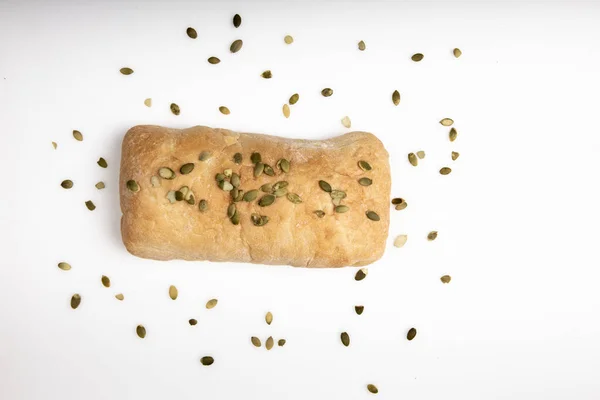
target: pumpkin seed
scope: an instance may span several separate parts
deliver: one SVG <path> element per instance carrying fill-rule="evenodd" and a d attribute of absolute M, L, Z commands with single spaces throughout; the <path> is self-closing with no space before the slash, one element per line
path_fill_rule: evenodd
<path fill-rule="evenodd" d="M 212 56 L 208 58 L 208 61 L 209 63 L 214 65 L 220 63 L 220 59 L 216 57 Z"/>
<path fill-rule="evenodd" d="M 333 90 L 330 88 L 326 88 L 321 91 L 322 96 L 326 97 L 330 97 L 333 93 Z"/>
<path fill-rule="evenodd" d="M 319 180 L 319 186 L 323 191 L 331 193 L 332 192 L 332 188 L 330 184 L 325 181 L 321 180 Z"/>
<path fill-rule="evenodd" d="M 175 174 L 173 170 L 167 167 L 161 167 L 160 169 L 159 167 L 158 174 L 159 176 L 164 179 L 171 180 L 175 178 Z"/>
<path fill-rule="evenodd" d="M 173 285 L 172 284 L 169 288 L 169 296 L 172 300 L 176 300 L 178 296 L 178 292 L 177 288 Z"/>
<path fill-rule="evenodd" d="M 275 174 L 275 173 L 273 169 L 270 165 L 266 164 L 264 164 L 263 172 L 267 175 L 270 176 L 274 176 Z"/>
<path fill-rule="evenodd" d="M 124 299 L 124 295 L 121 293 L 118 294 L 116 294 L 115 297 L 117 300 L 123 301 Z"/>
<path fill-rule="evenodd" d="M 289 118 L 290 114 L 290 109 L 287 103 L 283 105 L 282 110 L 283 114 L 285 118 Z"/>
<path fill-rule="evenodd" d="M 420 53 L 416 53 L 411 57 L 412 61 L 416 62 L 420 62 L 424 57 L 424 55 Z"/>
<path fill-rule="evenodd" d="M 126 184 L 128 189 L 132 192 L 137 192 L 141 189 L 135 180 L 128 180 Z"/>
<path fill-rule="evenodd" d="M 146 107 L 151 107 L 152 105 L 152 99 L 150 98 L 146 98 L 144 101 L 144 105 L 148 106 Z"/>
<path fill-rule="evenodd" d="M 368 210 L 366 213 L 367 218 L 373 221 L 379 221 L 380 219 L 379 215 L 373 211 Z"/>
<path fill-rule="evenodd" d="M 279 181 L 273 185 L 272 188 L 273 191 L 276 191 L 283 188 L 288 188 L 286 187 L 290 184 L 286 181 Z"/>
<path fill-rule="evenodd" d="M 229 115 L 230 114 L 230 110 L 225 106 L 220 106 L 219 109 L 220 112 L 225 115 Z"/>
<path fill-rule="evenodd" d="M 65 189 L 69 189 L 73 187 L 73 182 L 70 180 L 65 180 L 61 182 L 61 187 L 63 187 Z"/>
<path fill-rule="evenodd" d="M 225 169 L 223 172 L 224 176 L 229 178 L 231 177 L 233 172 L 232 169 Z"/>
<path fill-rule="evenodd" d="M 410 341 L 414 339 L 416 335 L 417 332 L 415 328 L 413 327 L 412 329 L 411 327 L 407 333 L 407 339 Z"/>
<path fill-rule="evenodd" d="M 260 190 L 265 193 L 271 193 L 272 191 L 272 185 L 268 183 L 266 183 L 260 187 Z"/>
<path fill-rule="evenodd" d="M 457 132 L 455 128 L 451 128 L 451 130 L 449 132 L 449 140 L 452 142 L 456 140 L 457 136 Z"/>
<path fill-rule="evenodd" d="M 395 198 L 390 202 L 394 205 L 398 205 L 401 204 L 405 202 L 405 200 L 401 198 Z"/>
<path fill-rule="evenodd" d="M 418 151 L 416 154 L 419 159 L 421 159 L 425 158 L 425 152 L 421 150 L 422 151 Z"/>
<path fill-rule="evenodd" d="M 261 346 L 261 342 L 259 338 L 253 336 L 252 338 L 251 336 L 251 342 L 255 347 L 259 347 Z"/>
<path fill-rule="evenodd" d="M 186 202 L 191 205 L 195 205 L 195 199 L 193 195 L 191 193 L 188 199 L 186 199 Z"/>
<path fill-rule="evenodd" d="M 372 184 L 372 180 L 369 178 L 365 177 L 358 179 L 358 183 L 363 186 L 370 186 Z"/>
<path fill-rule="evenodd" d="M 241 39 L 238 39 L 231 43 L 230 50 L 231 53 L 235 53 L 239 51 L 242 48 L 243 42 Z"/>
<path fill-rule="evenodd" d="M 195 166 L 194 163 L 186 163 L 180 167 L 180 173 L 184 175 L 192 172 Z"/>
<path fill-rule="evenodd" d="M 120 69 L 121 74 L 125 75 L 129 75 L 133 74 L 134 71 L 130 68 L 128 67 L 124 67 Z"/>
<path fill-rule="evenodd" d="M 267 350 L 271 350 L 274 344 L 274 340 L 271 335 L 266 341 L 265 346 Z"/>
<path fill-rule="evenodd" d="M 59 268 L 66 271 L 71 269 L 71 265 L 69 263 L 65 262 L 59 262 L 58 264 L 58 268 Z"/>
<path fill-rule="evenodd" d="M 214 362 L 214 358 L 210 356 L 205 356 L 200 359 L 201 364 L 205 366 L 209 366 L 213 364 Z"/>
<path fill-rule="evenodd" d="M 451 168 L 447 167 L 442 167 L 444 168 L 441 168 L 439 172 L 443 175 L 447 175 L 451 173 Z"/>
<path fill-rule="evenodd" d="M 234 188 L 238 188 L 240 186 L 241 182 L 240 176 L 236 173 L 232 173 L 232 175 L 230 181 Z"/>
<path fill-rule="evenodd" d="M 57 143 L 55 142 L 51 142 L 54 149 L 56 150 L 57 148 Z"/>
<path fill-rule="evenodd" d="M 195 319 L 189 319 L 189 321 L 188 321 L 191 326 L 193 326 L 197 325 L 197 320 Z"/>
<path fill-rule="evenodd" d="M 261 162 L 259 162 L 255 164 L 254 171 L 253 170 L 254 177 L 258 177 L 263 173 L 264 169 L 264 164 Z"/>
<path fill-rule="evenodd" d="M 195 29 L 191 27 L 188 27 L 186 31 L 187 34 L 189 38 L 196 39 L 197 37 L 197 33 Z"/>
<path fill-rule="evenodd" d="M 455 122 L 450 118 L 442 118 L 444 119 L 440 120 L 440 124 L 444 126 L 450 126 Z"/>
<path fill-rule="evenodd" d="M 168 191 L 166 197 L 169 201 L 172 204 L 176 202 L 176 192 L 172 190 L 170 191 Z"/>
<path fill-rule="evenodd" d="M 92 211 L 96 209 L 96 207 L 94 203 L 90 200 L 88 201 L 86 201 L 85 204 L 88 209 L 88 210 Z"/>
<path fill-rule="evenodd" d="M 184 193 L 179 190 L 175 192 L 175 197 L 176 201 L 182 201 L 184 198 Z"/>
<path fill-rule="evenodd" d="M 266 194 L 259 199 L 258 204 L 259 206 L 264 207 L 271 205 L 275 200 L 275 196 L 270 194 Z"/>
<path fill-rule="evenodd" d="M 458 158 L 460 154 L 458 152 L 454 152 L 454 150 L 451 155 L 452 160 L 454 161 Z"/>
<path fill-rule="evenodd" d="M 199 208 L 200 212 L 205 212 L 207 210 L 208 206 L 207 201 L 204 199 L 203 199 L 199 201 Z"/>
<path fill-rule="evenodd" d="M 347 116 L 346 116 L 341 119 L 341 121 L 342 125 L 347 128 L 350 128 L 351 126 L 351 121 L 349 117 Z"/>
<path fill-rule="evenodd" d="M 335 206 L 337 206 L 341 205 L 342 199 L 338 198 L 333 198 L 332 200 L 332 204 Z"/>
<path fill-rule="evenodd" d="M 409 153 L 408 155 L 408 159 L 411 165 L 416 166 L 418 165 L 418 160 L 417 156 L 413 153 Z"/>
<path fill-rule="evenodd" d="M 239 165 L 240 164 L 242 163 L 243 158 L 241 153 L 235 153 L 233 157 L 233 159 L 234 163 Z"/>
<path fill-rule="evenodd" d="M 358 163 L 359 168 L 364 171 L 368 171 L 372 170 L 372 169 L 371 165 L 367 162 L 363 160 L 360 160 Z"/>
<path fill-rule="evenodd" d="M 267 312 L 265 316 L 265 320 L 268 325 L 271 325 L 273 318 L 273 316 L 271 312 Z"/>
<path fill-rule="evenodd" d="M 450 283 L 451 279 L 452 278 L 448 275 L 445 275 L 440 278 L 440 279 L 442 283 L 446 284 Z"/>
<path fill-rule="evenodd" d="M 247 192 L 243 195 L 243 200 L 247 202 L 251 202 L 255 200 L 257 198 L 258 194 L 258 190 L 254 189 Z"/>
<path fill-rule="evenodd" d="M 208 160 L 212 156 L 212 152 L 210 151 L 205 151 L 207 150 L 203 151 L 202 151 L 199 156 L 199 161 L 201 161 L 203 162 Z"/>
<path fill-rule="evenodd" d="M 364 51 L 366 48 L 366 44 L 365 46 L 364 40 L 363 42 L 362 40 L 358 42 L 358 48 L 360 51 Z"/>
<path fill-rule="evenodd" d="M 400 93 L 396 90 L 395 90 L 392 95 L 392 100 L 394 105 L 399 105 L 400 101 Z"/>
<path fill-rule="evenodd" d="M 287 173 L 289 172 L 290 168 L 290 162 L 286 159 L 283 158 L 279 160 L 278 161 L 276 165 L 282 172 Z"/>
<path fill-rule="evenodd" d="M 284 38 L 284 42 L 289 45 L 290 44 L 292 44 L 294 40 L 292 36 L 288 35 L 287 34 Z"/>
<path fill-rule="evenodd" d="M 173 103 L 171 103 L 170 108 L 171 112 L 176 116 L 180 114 L 180 108 L 177 104 Z"/>
<path fill-rule="evenodd" d="M 215 175 L 215 179 L 218 183 L 225 180 L 226 177 L 225 176 L 223 173 L 218 173 Z"/>
<path fill-rule="evenodd" d="M 242 21 L 241 16 L 239 14 L 235 14 L 233 18 L 233 24 L 235 28 L 237 28 L 241 25 Z"/>
<path fill-rule="evenodd" d="M 233 203 L 228 206 L 227 213 L 228 218 L 232 218 L 236 211 L 236 205 Z"/>
<path fill-rule="evenodd" d="M 331 198 L 334 199 L 343 199 L 347 197 L 346 193 L 344 191 L 340 190 L 332 190 L 330 194 Z"/>
<path fill-rule="evenodd" d="M 224 180 L 220 181 L 219 180 L 218 186 L 224 191 L 230 191 L 233 189 L 233 185 L 229 182 Z"/>
<path fill-rule="evenodd" d="M 72 309 L 77 309 L 81 302 L 81 296 L 78 294 L 74 294 L 71 299 L 71 300 L 70 304 Z"/>
<path fill-rule="evenodd" d="M 179 190 L 179 192 L 181 192 L 183 196 L 183 199 L 186 199 L 190 191 L 188 186 L 182 186 Z"/>
<path fill-rule="evenodd" d="M 146 337 L 146 328 L 142 325 L 138 325 L 136 328 L 136 332 L 138 336 L 138 337 L 142 338 L 142 339 Z"/>
<path fill-rule="evenodd" d="M 368 273 L 368 269 L 366 268 L 362 268 L 358 270 L 355 275 L 355 279 L 356 281 L 360 281 L 364 279 L 367 275 Z"/>
<path fill-rule="evenodd" d="M 325 216 L 325 212 L 321 210 L 316 210 L 312 212 L 319 218 L 323 218 Z"/>
<path fill-rule="evenodd" d="M 296 104 L 299 99 L 299 95 L 298 93 L 294 93 L 289 99 L 289 104 L 292 105 Z"/>
<path fill-rule="evenodd" d="M 105 186 L 104 182 L 101 181 L 97 183 L 96 182 L 95 187 L 99 190 L 104 189 L 105 187 Z"/>
<path fill-rule="evenodd" d="M 349 211 L 349 207 L 345 205 L 337 205 L 335 208 L 335 212 L 338 213 L 344 213 L 348 211 Z"/>
<path fill-rule="evenodd" d="M 364 306 L 355 306 L 355 310 L 356 314 L 360 315 L 362 314 L 364 310 Z"/>
<path fill-rule="evenodd" d="M 230 191 L 230 193 L 231 197 L 234 202 L 237 197 L 238 197 L 239 193 L 239 189 L 235 187 Z"/>
<path fill-rule="evenodd" d="M 378 389 L 375 385 L 371 384 L 369 384 L 368 383 L 367 388 L 370 393 L 376 394 L 378 393 Z"/>
<path fill-rule="evenodd" d="M 407 240 L 407 235 L 400 235 L 396 237 L 394 241 L 394 246 L 398 248 L 400 248 L 404 246 L 406 244 Z"/>
<path fill-rule="evenodd" d="M 436 239 L 438 235 L 438 232 L 436 231 L 432 231 L 427 235 L 427 239 L 430 241 L 432 241 Z"/>
<path fill-rule="evenodd" d="M 108 165 L 107 164 L 106 160 L 104 158 L 100 157 L 97 162 L 98 165 L 103 168 L 107 168 Z"/>
<path fill-rule="evenodd" d="M 233 225 L 239 225 L 240 219 L 240 215 L 237 210 L 236 210 L 234 214 L 230 219 Z"/>
<path fill-rule="evenodd" d="M 269 221 L 269 218 L 270 217 L 261 215 L 254 213 L 251 216 L 251 220 L 254 225 L 257 226 L 262 226 L 266 225 Z"/>
<path fill-rule="evenodd" d="M 73 137 L 78 141 L 83 141 L 83 136 L 81 132 L 77 130 L 73 130 Z"/>
<path fill-rule="evenodd" d="M 298 194 L 294 193 L 288 193 L 287 195 L 287 199 L 293 203 L 296 204 L 302 203 L 302 199 L 301 198 Z"/>
<path fill-rule="evenodd" d="M 350 338 L 347 332 L 342 332 L 340 336 L 342 344 L 347 347 L 349 346 L 350 342 Z"/>
<path fill-rule="evenodd" d="M 104 287 L 109 288 L 110 286 L 110 279 L 106 276 L 103 275 L 101 278 L 101 282 Z"/>
<path fill-rule="evenodd" d="M 454 48 L 453 51 L 453 55 L 456 57 L 454 58 L 458 58 L 462 55 L 462 51 L 458 48 Z"/>
<path fill-rule="evenodd" d="M 251 155 L 251 162 L 254 164 L 261 162 L 262 160 L 261 154 L 257 152 L 253 152 Z"/>
<path fill-rule="evenodd" d="M 273 195 L 278 198 L 278 197 L 282 197 L 288 194 L 288 191 L 286 187 L 278 189 L 273 192 Z"/>
<path fill-rule="evenodd" d="M 270 70 L 266 70 L 260 75 L 264 78 L 267 79 L 271 79 L 272 77 L 272 72 Z"/>
<path fill-rule="evenodd" d="M 278 346 L 282 347 L 286 344 L 286 340 L 284 339 L 279 339 L 278 342 Z"/>
<path fill-rule="evenodd" d="M 206 303 L 206 307 L 207 309 L 211 309 L 215 307 L 217 305 L 218 301 L 217 299 L 211 299 Z"/>

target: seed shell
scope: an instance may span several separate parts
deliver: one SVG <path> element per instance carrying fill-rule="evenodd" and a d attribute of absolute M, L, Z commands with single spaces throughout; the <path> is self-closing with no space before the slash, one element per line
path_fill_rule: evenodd
<path fill-rule="evenodd" d="M 267 312 L 265 316 L 265 321 L 268 325 L 272 325 L 271 324 L 273 320 L 273 316 L 271 312 Z"/>
<path fill-rule="evenodd" d="M 201 364 L 205 366 L 209 366 L 213 364 L 214 362 L 214 358 L 210 356 L 205 356 L 200 359 Z"/>
<path fill-rule="evenodd" d="M 120 69 L 120 73 L 124 75 L 129 75 L 133 74 L 134 71 L 130 68 L 128 67 L 124 67 Z"/>
<path fill-rule="evenodd" d="M 73 130 L 73 137 L 78 141 L 83 141 L 83 136 L 81 132 L 77 130 Z"/>
<path fill-rule="evenodd" d="M 416 166 L 418 165 L 418 160 L 417 156 L 413 153 L 409 153 L 408 155 L 408 159 L 411 165 Z"/>
<path fill-rule="evenodd" d="M 361 41 L 358 42 L 358 48 L 360 51 L 364 51 L 366 48 L 365 42 L 361 40 Z"/>
<path fill-rule="evenodd" d="M 100 157 L 97 162 L 98 165 L 103 168 L 107 168 L 108 165 L 107 164 L 106 160 L 104 158 Z"/>
<path fill-rule="evenodd" d="M 347 128 L 351 128 L 351 121 L 349 117 L 347 116 L 346 116 L 341 119 L 341 121 L 342 125 Z"/>
<path fill-rule="evenodd" d="M 159 176 L 164 179 L 171 180 L 175 178 L 175 174 L 173 170 L 167 167 L 161 167 L 160 169 L 159 167 L 158 174 Z"/>
<path fill-rule="evenodd" d="M 225 115 L 229 115 L 230 114 L 230 110 L 225 106 L 220 106 L 219 109 L 220 112 Z"/>
<path fill-rule="evenodd" d="M 349 346 L 350 342 L 350 338 L 347 332 L 342 332 L 340 336 L 342 344 L 347 347 Z"/>
<path fill-rule="evenodd" d="M 447 167 L 442 167 L 444 168 L 441 168 L 439 172 L 440 172 L 441 175 L 447 175 L 451 173 L 451 168 Z"/>
<path fill-rule="evenodd" d="M 251 343 L 256 347 L 261 347 L 261 342 L 259 338 L 253 336 L 252 338 L 251 336 Z"/>
<path fill-rule="evenodd" d="M 151 107 L 152 105 L 152 99 L 150 98 L 146 98 L 144 101 L 144 105 L 148 107 Z"/>
<path fill-rule="evenodd" d="M 287 34 L 284 38 L 284 42 L 289 45 L 290 44 L 292 44 L 294 40 L 292 36 L 288 35 Z"/>
<path fill-rule="evenodd" d="M 436 231 L 432 231 L 427 235 L 427 239 L 430 241 L 432 241 L 436 239 L 438 235 L 438 232 Z"/>
<path fill-rule="evenodd" d="M 242 48 L 243 42 L 241 39 L 238 39 L 231 43 L 230 50 L 231 53 L 235 53 L 239 51 Z"/>
<path fill-rule="evenodd" d="M 101 181 L 97 183 L 96 182 L 95 187 L 99 190 L 104 189 L 105 187 L 105 186 L 104 182 Z"/>
<path fill-rule="evenodd" d="M 169 296 L 172 300 L 176 300 L 178 296 L 178 292 L 177 288 L 173 285 L 172 284 L 169 288 Z"/>
<path fill-rule="evenodd" d="M 233 24 L 235 28 L 237 28 L 241 25 L 242 21 L 242 19 L 240 15 L 239 14 L 235 14 L 233 18 Z"/>
<path fill-rule="evenodd" d="M 266 70 L 260 75 L 265 79 L 271 79 L 272 77 L 272 72 L 270 70 Z"/>
<path fill-rule="evenodd" d="M 412 61 L 416 62 L 420 62 L 424 57 L 424 55 L 420 53 L 416 53 L 411 57 Z"/>
<path fill-rule="evenodd" d="M 287 103 L 283 105 L 282 110 L 283 114 L 285 118 L 289 118 L 290 114 L 290 108 L 288 104 Z"/>
<path fill-rule="evenodd" d="M 278 342 L 278 346 L 282 347 L 286 344 L 286 340 L 284 339 L 279 339 Z"/>
<path fill-rule="evenodd" d="M 289 104 L 292 105 L 296 104 L 298 102 L 299 98 L 299 94 L 298 93 L 294 93 L 289 99 Z"/>
<path fill-rule="evenodd" d="M 191 326 L 193 326 L 197 325 L 197 320 L 195 319 L 189 319 L 189 321 L 188 321 Z"/>
<path fill-rule="evenodd" d="M 94 203 L 90 200 L 88 201 L 86 201 L 85 204 L 88 209 L 88 210 L 92 211 L 96 209 L 96 207 Z"/>
<path fill-rule="evenodd" d="M 142 339 L 146 337 L 146 328 L 142 325 L 138 325 L 136 328 L 136 332 L 138 336 L 138 337 L 142 338 Z"/>
<path fill-rule="evenodd" d="M 395 90 L 392 95 L 392 100 L 394 105 L 399 105 L 400 101 L 400 93 L 396 90 Z"/>
<path fill-rule="evenodd" d="M 180 115 L 180 107 L 175 103 L 171 103 L 170 108 L 171 112 L 175 115 Z"/>
<path fill-rule="evenodd" d="M 101 282 L 104 287 L 109 288 L 110 286 L 110 279 L 106 276 L 103 275 L 101 278 Z"/>
<path fill-rule="evenodd" d="M 217 299 L 211 299 L 206 303 L 206 307 L 207 309 L 211 309 L 215 307 L 217 305 L 218 301 Z"/>
<path fill-rule="evenodd" d="M 410 341 L 414 339 L 417 333 L 417 330 L 413 327 L 412 329 L 411 327 L 407 333 L 407 339 Z"/>
<path fill-rule="evenodd" d="M 274 338 L 273 340 L 272 336 L 269 336 L 266 341 L 265 343 L 265 347 L 267 350 L 271 350 L 274 344 Z"/>
<path fill-rule="evenodd" d="M 65 262 L 59 262 L 58 264 L 58 268 L 59 268 L 66 271 L 71 269 L 71 265 L 69 263 Z"/>
<path fill-rule="evenodd" d="M 211 64 L 215 65 L 216 64 L 220 63 L 220 59 L 218 57 L 212 56 L 210 57 L 209 57 L 207 61 Z"/>
<path fill-rule="evenodd" d="M 188 27 L 186 31 L 186 34 L 192 39 L 196 39 L 197 37 L 197 33 L 195 29 L 191 27 Z"/>
<path fill-rule="evenodd" d="M 443 119 L 439 121 L 441 125 L 446 126 L 450 126 L 455 122 L 450 118 L 443 118 Z"/>
<path fill-rule="evenodd" d="M 77 309 L 79 306 L 81 302 L 81 296 L 78 294 L 74 294 L 71 299 L 70 304 L 72 309 Z"/>
<path fill-rule="evenodd" d="M 458 58 L 462 55 L 462 51 L 458 48 L 454 48 L 453 51 L 453 55 L 456 57 L 454 58 Z"/>
<path fill-rule="evenodd" d="M 124 300 L 124 295 L 121 293 L 117 294 L 116 293 L 115 297 L 117 300 L 122 301 Z"/>
<path fill-rule="evenodd" d="M 407 240 L 407 235 L 398 235 L 394 241 L 394 246 L 398 248 L 400 248 L 404 246 L 406 244 Z"/>
<path fill-rule="evenodd" d="M 355 306 L 355 311 L 357 315 L 361 315 L 362 314 L 364 310 L 364 306 Z"/>
<path fill-rule="evenodd" d="M 461 155 L 457 152 L 454 152 L 454 150 L 451 155 L 452 160 L 454 161 Z"/>
<path fill-rule="evenodd" d="M 442 283 L 446 284 L 450 283 L 451 279 L 452 278 L 448 275 L 445 275 L 440 278 L 440 279 Z"/>
<path fill-rule="evenodd" d="M 421 150 L 422 151 L 418 151 L 416 154 L 419 159 L 424 159 L 425 157 L 425 152 Z"/>
<path fill-rule="evenodd" d="M 449 132 L 449 139 L 452 143 L 453 142 L 456 140 L 457 136 L 457 132 L 455 128 L 451 128 L 451 130 Z"/>
<path fill-rule="evenodd" d="M 364 279 L 367 275 L 368 273 L 368 269 L 366 268 L 362 268 L 358 270 L 355 275 L 355 279 L 356 281 L 360 281 Z"/>
<path fill-rule="evenodd" d="M 375 385 L 371 384 L 368 384 L 367 387 L 368 391 L 373 394 L 377 394 L 378 393 L 378 389 Z"/>
<path fill-rule="evenodd" d="M 330 88 L 324 88 L 321 92 L 322 96 L 326 97 L 330 97 L 333 93 L 333 90 Z"/>
<path fill-rule="evenodd" d="M 73 187 L 73 182 L 70 180 L 65 180 L 61 182 L 61 187 L 63 187 L 65 189 L 69 189 Z"/>

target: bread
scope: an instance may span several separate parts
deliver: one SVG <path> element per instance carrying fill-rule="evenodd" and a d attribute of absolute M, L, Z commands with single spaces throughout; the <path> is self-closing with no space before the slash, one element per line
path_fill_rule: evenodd
<path fill-rule="evenodd" d="M 381 142 L 372 133 L 352 132 L 327 140 L 299 140 L 198 126 L 182 130 L 153 126 L 137 126 L 130 129 L 123 139 L 120 178 L 121 229 L 123 242 L 130 253 L 140 257 L 161 260 L 176 259 L 245 262 L 312 267 L 362 266 L 377 261 L 384 252 L 389 226 L 390 175 L 388 154 Z M 230 189 L 231 180 L 237 184 L 237 177 L 216 180 L 217 173 L 229 173 L 228 169 L 240 176 L 239 190 L 259 189 L 257 198 L 252 201 L 232 201 L 230 192 L 220 189 L 218 181 L 226 189 Z M 288 186 L 276 194 L 296 193 L 302 202 L 292 195 L 277 197 L 272 205 L 259 206 L 260 198 L 268 194 L 260 190 L 263 184 L 289 181 Z M 250 157 L 255 151 L 261 155 L 262 163 L 271 165 L 275 176 L 267 176 L 268 166 L 258 178 L 254 176 L 255 166 Z M 158 170 L 163 167 L 169 168 L 176 174 L 174 179 L 160 178 Z M 319 180 L 327 182 L 335 190 L 345 191 L 347 197 L 340 199 L 342 192 L 326 192 L 320 185 Z M 290 162 L 287 174 L 276 165 L 282 157 Z M 349 208 L 346 213 L 334 212 L 334 201 Z M 182 174 L 179 169 L 188 162 L 195 165 L 190 173 Z M 367 161 L 373 169 L 365 171 L 357 165 L 360 160 Z M 373 181 L 369 186 L 360 185 L 358 180 L 366 176 Z M 199 205 L 201 199 L 206 200 L 207 210 L 201 211 Z M 243 155 L 239 165 L 233 161 L 236 153 Z M 169 176 L 166 169 L 161 171 L 163 176 Z M 186 185 L 190 191 L 178 190 Z M 175 194 L 184 200 L 175 201 Z M 369 210 L 373 220 L 366 217 Z M 205 161 L 199 161 L 201 152 Z M 235 210 L 228 208 L 235 203 Z"/>

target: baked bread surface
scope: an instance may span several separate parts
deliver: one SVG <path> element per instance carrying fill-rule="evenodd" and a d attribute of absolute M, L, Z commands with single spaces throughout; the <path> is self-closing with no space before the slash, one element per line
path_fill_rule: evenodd
<path fill-rule="evenodd" d="M 121 229 L 123 242 L 130 253 L 140 257 L 159 260 L 179 259 L 261 263 L 309 267 L 334 267 L 366 265 L 379 259 L 384 251 L 389 228 L 390 174 L 388 154 L 380 140 L 367 132 L 353 132 L 325 140 L 300 140 L 197 126 L 182 130 L 153 126 L 135 126 L 128 131 L 123 140 L 120 179 Z M 234 226 L 227 214 L 232 195 L 218 186 L 215 175 L 228 169 L 240 176 L 239 188 L 246 192 L 258 188 L 258 197 L 252 202 L 241 201 L 235 202 L 240 224 Z M 285 196 L 277 197 L 273 204 L 262 207 L 257 203 L 264 194 L 260 189 L 263 184 L 288 181 L 287 191 L 299 195 L 302 202 L 296 204 Z M 331 194 L 320 187 L 319 180 L 327 181 L 332 188 L 347 193 L 340 203 L 350 208 L 346 213 L 336 213 Z M 260 153 L 263 162 L 273 168 L 275 176 L 262 175 L 255 177 L 251 155 L 254 151 Z M 194 198 L 193 205 L 184 200 L 172 203 L 167 197 L 167 192 L 179 190 L 183 186 L 188 186 Z M 177 175 L 171 180 L 159 178 L 158 169 L 167 166 Z M 270 219 L 264 226 L 255 226 L 251 214 L 265 215 Z M 282 158 L 290 161 L 289 171 L 285 173 L 275 165 Z M 194 163 L 193 172 L 184 175 L 180 173 L 181 165 Z M 357 165 L 361 159 L 372 165 L 371 171 L 364 171 Z M 362 186 L 357 180 L 364 177 L 371 178 L 371 186 Z M 138 184 L 139 191 L 131 191 L 127 183 L 132 180 Z M 367 218 L 367 211 L 374 211 L 379 217 L 378 221 Z M 242 162 L 238 166 L 233 159 L 235 153 L 242 153 Z M 200 162 L 199 155 L 205 151 L 212 153 L 208 159 Z M 207 209 L 201 212 L 198 205 L 201 199 L 206 200 Z M 319 217 L 315 210 L 322 210 L 326 215 Z M 161 184 L 154 188 L 150 179 Z"/>

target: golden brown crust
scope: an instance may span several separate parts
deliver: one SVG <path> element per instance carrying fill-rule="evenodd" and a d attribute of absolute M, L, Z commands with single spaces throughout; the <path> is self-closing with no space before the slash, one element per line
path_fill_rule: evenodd
<path fill-rule="evenodd" d="M 297 140 L 265 135 L 242 133 L 199 126 L 181 130 L 152 126 L 136 126 L 129 130 L 123 139 L 120 181 L 121 210 L 123 214 L 121 222 L 122 239 L 128 251 L 136 256 L 160 260 L 177 259 L 246 262 L 312 267 L 334 267 L 366 265 L 379 259 L 384 252 L 389 226 L 390 173 L 387 150 L 374 135 L 364 132 L 352 132 L 327 140 Z M 229 168 L 240 174 L 242 190 L 259 189 L 262 184 L 289 181 L 288 191 L 299 194 L 303 203 L 295 204 L 280 196 L 271 206 L 261 207 L 256 202 L 236 202 L 241 224 L 234 226 L 226 215 L 231 196 L 216 185 L 215 174 Z M 319 187 L 318 180 L 325 180 L 335 189 L 345 190 L 347 197 L 341 202 L 351 209 L 343 214 L 335 213 L 330 195 Z M 261 153 L 263 161 L 275 168 L 276 176 L 270 177 L 264 174 L 255 179 L 250 154 L 255 151 Z M 196 200 L 195 206 L 181 200 L 172 205 L 166 197 L 168 190 L 177 190 L 184 185 L 190 188 Z M 152 187 L 151 179 L 163 165 L 170 168 L 178 175 L 172 180 L 160 179 L 161 187 Z M 250 219 L 252 212 L 268 216 L 271 220 L 264 226 L 255 226 Z M 275 167 L 280 158 L 290 159 L 291 167 L 289 173 L 283 173 Z M 184 163 L 195 163 L 192 173 L 185 175 L 178 173 Z M 356 165 L 359 160 L 367 160 L 374 168 L 366 173 Z M 127 188 L 127 180 L 135 180 L 141 189 L 134 193 Z M 380 215 L 380 221 L 372 221 L 365 216 L 369 209 Z M 213 152 L 208 161 L 199 161 L 199 154 L 204 150 Z M 200 212 L 198 206 L 199 199 L 207 199 L 208 211 Z M 368 176 L 373 182 L 371 186 L 361 186 L 357 180 Z M 242 165 L 235 164 L 231 158 L 238 152 L 243 155 Z M 313 210 L 323 210 L 326 214 L 322 219 L 316 216 Z"/>

